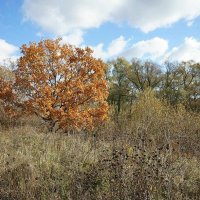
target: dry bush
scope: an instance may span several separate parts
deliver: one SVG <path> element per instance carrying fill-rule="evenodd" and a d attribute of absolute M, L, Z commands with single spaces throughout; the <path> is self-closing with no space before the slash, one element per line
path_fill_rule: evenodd
<path fill-rule="evenodd" d="M 179 105 L 175 108 L 167 104 L 167 102 L 163 102 L 155 97 L 155 93 L 150 90 L 144 91 L 146 92 L 141 93 L 137 100 L 131 109 L 132 113 L 129 113 L 130 108 L 124 109 L 114 120 L 115 126 L 108 124 L 108 128 L 112 126 L 112 129 L 116 129 L 118 133 L 117 135 L 121 138 L 124 134 L 123 140 L 127 140 L 125 141 L 128 142 L 132 140 L 139 135 L 145 132 L 149 136 L 155 140 L 157 145 L 169 143 L 173 145 L 182 152 L 200 155 L 200 143 L 199 139 L 200 133 L 200 115 L 196 113 L 190 112 L 185 109 L 183 105 Z"/>
<path fill-rule="evenodd" d="M 41 132 L 46 132 L 48 131 L 48 127 L 47 126 L 40 118 L 35 115 L 31 115 L 27 116 L 28 115 L 23 115 L 19 117 L 11 117 L 5 113 L 3 108 L 0 105 L 0 130 L 12 130 L 12 131 L 16 128 L 21 128 L 22 130 L 26 127 L 34 127 L 38 132 L 43 131 Z"/>
<path fill-rule="evenodd" d="M 17 120 L 14 118 L 9 117 L 5 112 L 2 106 L 0 104 L 0 129 L 7 129 L 11 127 L 14 127 L 16 124 Z"/>

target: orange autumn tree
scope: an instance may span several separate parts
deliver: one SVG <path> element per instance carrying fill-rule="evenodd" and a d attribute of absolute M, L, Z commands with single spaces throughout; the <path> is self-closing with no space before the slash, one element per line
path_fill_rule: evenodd
<path fill-rule="evenodd" d="M 12 71 L 5 67 L 1 66 L 0 67 L 0 109 L 3 109 L 4 111 L 7 115 L 8 116 L 12 118 L 15 117 L 17 117 L 20 112 L 19 111 L 20 106 L 18 102 L 16 97 L 17 97 L 14 92 L 14 75 L 12 72 Z"/>
<path fill-rule="evenodd" d="M 16 113 L 14 107 L 15 97 L 12 90 L 12 83 L 11 81 L 7 81 L 4 79 L 0 77 L 0 106 L 2 106 L 2 107 L 8 116 L 12 117 L 16 116 Z"/>
<path fill-rule="evenodd" d="M 22 99 L 26 112 L 33 113 L 39 116 L 49 124 L 51 130 L 63 129 L 65 131 L 75 128 L 79 130 L 83 128 L 93 128 L 95 123 L 101 122 L 106 119 L 108 107 L 106 100 L 108 95 L 107 88 L 107 84 L 104 77 L 105 65 L 101 59 L 95 59 L 92 55 L 92 50 L 89 48 L 82 49 L 66 44 L 62 44 L 60 39 L 55 40 L 43 40 L 38 43 L 30 43 L 29 46 L 25 45 L 21 46 L 21 51 L 22 55 L 18 62 L 18 67 L 15 72 L 16 78 L 16 88 L 24 95 Z"/>

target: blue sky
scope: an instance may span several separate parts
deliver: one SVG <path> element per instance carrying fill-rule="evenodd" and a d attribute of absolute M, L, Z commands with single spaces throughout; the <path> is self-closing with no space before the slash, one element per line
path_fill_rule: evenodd
<path fill-rule="evenodd" d="M 105 60 L 114 58 L 118 56 L 123 56 L 129 59 L 134 57 L 141 58 L 149 58 L 156 61 L 163 61 L 167 59 L 171 59 L 180 61 L 185 60 L 194 60 L 200 63 L 200 0 L 105 0 L 17 0 L 0 0 L 0 61 L 7 58 L 15 58 L 19 56 L 19 48 L 22 44 L 34 41 L 38 42 L 41 39 L 62 37 L 64 42 L 76 45 L 81 47 L 88 46 L 94 49 L 94 56 L 99 57 Z"/>

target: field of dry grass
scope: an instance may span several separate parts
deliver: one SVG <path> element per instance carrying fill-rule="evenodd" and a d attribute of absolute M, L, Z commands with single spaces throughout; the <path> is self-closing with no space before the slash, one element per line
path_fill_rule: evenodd
<path fill-rule="evenodd" d="M 146 93 L 141 96 L 131 109 L 124 106 L 123 111 L 120 115 L 116 115 L 114 109 L 110 113 L 110 118 L 105 124 L 91 132 L 85 132 L 70 134 L 58 134 L 48 133 L 39 120 L 33 118 L 22 119 L 14 123 L 5 118 L 1 117 L 0 140 L 0 199 L 5 200 L 59 200 L 63 199 L 80 200 L 94 200 L 98 199 L 117 200 L 134 200 L 153 199 L 157 200 L 172 199 L 200 199 L 200 115 L 186 111 L 182 105 L 173 108 L 158 100 L 150 93 Z"/>

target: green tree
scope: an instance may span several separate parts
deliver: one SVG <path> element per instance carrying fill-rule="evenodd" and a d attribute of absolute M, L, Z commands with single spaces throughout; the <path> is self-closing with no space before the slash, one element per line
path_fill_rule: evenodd
<path fill-rule="evenodd" d="M 166 61 L 164 64 L 164 71 L 162 76 L 162 80 L 160 85 L 159 94 L 161 98 L 167 100 L 170 104 L 174 105 L 181 101 L 182 96 L 181 98 L 180 83 L 180 78 L 178 72 L 178 63 L 176 62 L 172 62 Z"/>
<path fill-rule="evenodd" d="M 159 85 L 162 79 L 162 73 L 158 65 L 150 61 L 147 61 L 143 62 L 139 60 L 134 59 L 131 63 L 126 70 L 127 77 L 132 84 L 133 87 L 138 91 L 143 91 L 148 88 L 152 88 L 153 89 L 157 87 L 159 87 Z"/>
<path fill-rule="evenodd" d="M 188 62 L 184 62 L 180 63 L 178 69 L 177 69 L 180 82 L 179 85 L 180 89 L 182 93 L 182 99 L 187 107 L 193 109 L 193 104 L 195 104 L 195 102 L 198 102 L 200 97 L 200 64 L 199 64 L 192 61 Z"/>
<path fill-rule="evenodd" d="M 109 102 L 113 104 L 117 103 L 117 108 L 118 114 L 121 110 L 121 106 L 123 101 L 127 100 L 129 98 L 130 94 L 129 80 L 127 78 L 126 73 L 126 69 L 129 65 L 129 62 L 127 61 L 123 58 L 116 58 L 118 59 L 108 62 L 108 64 L 110 69 L 109 72 L 108 81 L 109 79 L 109 88 L 110 88 L 109 92 L 109 96 L 108 98 Z"/>

